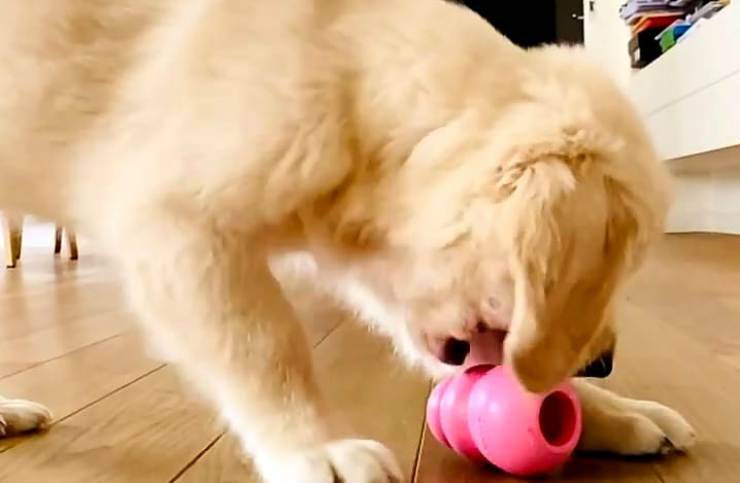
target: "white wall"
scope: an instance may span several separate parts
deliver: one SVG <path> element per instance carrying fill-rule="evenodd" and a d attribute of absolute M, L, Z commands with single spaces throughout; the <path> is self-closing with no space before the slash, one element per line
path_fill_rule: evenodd
<path fill-rule="evenodd" d="M 674 160 L 668 162 L 676 181 L 676 197 L 667 228 L 669 232 L 714 232 L 740 234 L 740 147 L 737 147 Z"/>
<path fill-rule="evenodd" d="M 594 11 L 590 11 L 590 0 L 584 0 L 584 39 L 587 50 L 593 54 L 608 72 L 612 73 L 614 77 L 624 88 L 628 87 L 631 71 L 628 49 L 630 34 L 629 29 L 618 14 L 619 7 L 625 0 L 594 0 Z"/>

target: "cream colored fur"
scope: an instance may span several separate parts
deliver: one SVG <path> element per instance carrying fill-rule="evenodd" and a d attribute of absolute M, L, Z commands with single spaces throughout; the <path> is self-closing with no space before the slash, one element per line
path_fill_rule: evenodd
<path fill-rule="evenodd" d="M 450 371 L 433 356 L 429 342 L 450 336 L 466 340 L 479 327 L 508 331 L 503 354 L 529 389 L 545 391 L 613 344 L 612 303 L 625 276 L 637 267 L 647 246 L 660 233 L 668 202 L 667 179 L 633 110 L 609 80 L 576 49 L 552 48 L 523 51 L 507 41 L 474 14 L 441 0 L 188 0 L 13 0 L 4 3 L 0 24 L 0 206 L 59 220 L 98 240 L 120 264 L 134 304 L 151 339 L 218 408 L 267 481 L 275 483 L 380 482 L 401 480 L 394 457 L 379 443 L 347 439 L 335 433 L 316 387 L 303 330 L 275 277 L 285 256 L 294 256 L 326 286 L 392 338 L 405 358 L 437 375 Z M 584 449 L 643 455 L 689 446 L 694 435 L 683 418 L 661 405 L 626 400 L 578 381 L 585 408 Z"/>

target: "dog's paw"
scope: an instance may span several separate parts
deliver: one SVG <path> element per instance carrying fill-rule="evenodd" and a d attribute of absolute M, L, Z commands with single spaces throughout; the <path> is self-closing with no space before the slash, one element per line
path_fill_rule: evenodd
<path fill-rule="evenodd" d="M 643 456 L 662 455 L 672 453 L 676 448 L 661 428 L 649 418 L 638 413 L 624 416 L 623 427 L 623 433 L 614 435 L 616 439 L 612 447 L 606 449 L 625 456 Z"/>
<path fill-rule="evenodd" d="M 47 408 L 40 404 L 30 401 L 15 399 L 0 399 L 0 437 L 11 436 L 28 432 L 46 429 L 52 421 L 52 414 Z"/>
<path fill-rule="evenodd" d="M 653 424 L 659 428 L 665 439 L 662 448 L 659 449 L 658 453 L 684 452 L 695 444 L 696 440 L 696 434 L 692 426 L 676 411 L 659 403 L 650 401 L 630 401 L 632 409 L 641 415 L 649 419 Z"/>
<path fill-rule="evenodd" d="M 693 429 L 683 417 L 673 410 L 657 403 L 628 400 L 628 404 L 615 411 L 604 412 L 597 417 L 584 422 L 584 433 L 578 449 L 588 452 L 604 452 L 628 456 L 656 456 L 685 451 L 694 444 L 696 436 Z"/>
<path fill-rule="evenodd" d="M 369 440 L 346 439 L 329 443 L 316 449 L 286 454 L 280 457 L 257 461 L 262 477 L 269 483 L 399 483 L 403 481 L 402 473 L 392 453 L 380 443 Z"/>

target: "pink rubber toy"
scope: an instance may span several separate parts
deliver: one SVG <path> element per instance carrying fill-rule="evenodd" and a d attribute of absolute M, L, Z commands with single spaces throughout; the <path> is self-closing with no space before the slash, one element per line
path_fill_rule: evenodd
<path fill-rule="evenodd" d="M 580 405 L 572 387 L 566 382 L 546 395 L 538 395 L 527 392 L 518 382 L 510 369 L 503 366 L 476 366 L 443 381 L 433 390 L 427 404 L 427 421 L 432 434 L 441 442 L 463 456 L 476 462 L 488 462 L 513 475 L 520 476 L 535 476 L 550 473 L 563 464 L 573 452 L 580 437 L 582 426 Z"/>

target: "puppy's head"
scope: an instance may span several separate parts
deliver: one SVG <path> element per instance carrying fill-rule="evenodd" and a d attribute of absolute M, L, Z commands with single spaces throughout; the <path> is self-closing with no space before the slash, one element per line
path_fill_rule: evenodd
<path fill-rule="evenodd" d="M 523 384 L 532 391 L 545 391 L 613 349 L 615 337 L 612 315 L 612 300 L 625 275 L 637 267 L 647 246 L 661 231 L 668 204 L 667 176 L 657 161 L 639 120 L 617 89 L 572 51 L 548 50 L 529 53 L 536 68 L 522 76 L 516 100 L 500 111 L 473 110 L 425 136 L 398 170 L 372 183 L 382 187 L 344 207 L 335 228 L 342 238 L 372 254 L 356 264 L 354 273 L 365 294 L 359 298 L 384 313 L 383 329 L 395 335 L 403 352 L 439 374 L 456 365 L 484 362 L 511 364 Z"/>

